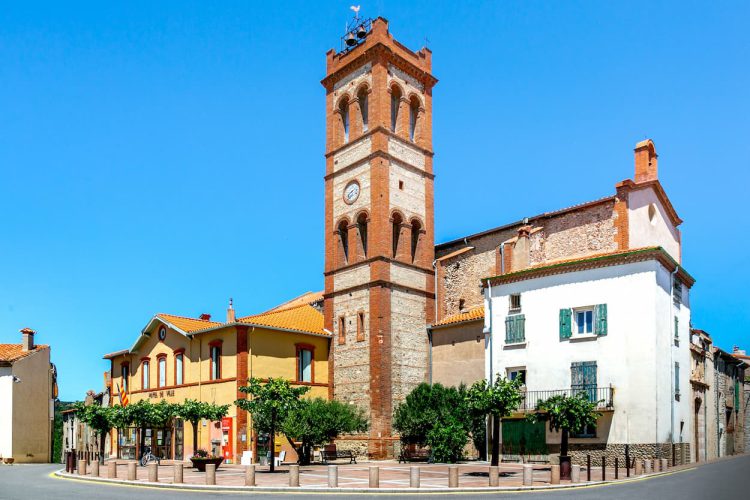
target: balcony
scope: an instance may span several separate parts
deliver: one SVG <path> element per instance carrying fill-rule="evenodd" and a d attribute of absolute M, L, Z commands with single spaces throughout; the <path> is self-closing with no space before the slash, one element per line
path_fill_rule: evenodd
<path fill-rule="evenodd" d="M 573 396 L 582 393 L 587 394 L 590 400 L 598 401 L 597 410 L 614 410 L 614 388 L 610 386 L 606 387 L 579 389 L 546 390 L 542 391 L 526 391 L 524 399 L 520 404 L 519 411 L 524 411 L 526 412 L 535 410 L 538 402 L 547 400 L 551 397 L 560 395 Z"/>

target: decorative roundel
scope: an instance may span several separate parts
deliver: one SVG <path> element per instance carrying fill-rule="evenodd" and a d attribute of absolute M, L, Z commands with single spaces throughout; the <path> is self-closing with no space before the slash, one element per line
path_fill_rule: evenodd
<path fill-rule="evenodd" d="M 159 330 L 158 335 L 158 336 L 161 341 L 165 340 L 166 336 L 166 328 L 162 326 Z"/>
<path fill-rule="evenodd" d="M 360 187 L 359 182 L 355 180 L 348 183 L 344 189 L 343 198 L 344 196 L 344 201 L 348 204 L 353 204 L 357 200 L 360 193 Z"/>

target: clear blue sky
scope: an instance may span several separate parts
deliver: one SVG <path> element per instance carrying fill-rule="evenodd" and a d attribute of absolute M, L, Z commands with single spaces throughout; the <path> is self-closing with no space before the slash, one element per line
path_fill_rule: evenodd
<path fill-rule="evenodd" d="M 0 12 L 0 342 L 18 342 L 22 326 L 38 329 L 37 342 L 52 344 L 62 400 L 81 398 L 88 388 L 102 388 L 103 353 L 129 347 L 154 312 L 222 315 L 231 295 L 240 314 L 258 312 L 302 292 L 322 288 L 323 248 L 324 88 L 325 51 L 338 45 L 352 1 L 332 2 L 226 2 L 6 3 Z M 439 83 L 434 92 L 434 128 L 437 241 L 443 241 L 539 213 L 612 194 L 615 182 L 632 176 L 634 143 L 648 136 L 657 143 L 661 179 L 683 222 L 684 266 L 698 279 L 692 294 L 693 323 L 711 332 L 718 344 L 729 350 L 736 342 L 750 349 L 749 234 L 746 224 L 750 162 L 750 8 L 748 3 L 636 2 L 362 2 L 363 15 L 387 17 L 395 37 L 417 50 L 428 38 Z"/>

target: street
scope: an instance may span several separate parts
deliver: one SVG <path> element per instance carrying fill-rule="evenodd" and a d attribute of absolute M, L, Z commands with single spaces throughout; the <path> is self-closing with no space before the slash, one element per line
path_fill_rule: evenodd
<path fill-rule="evenodd" d="M 715 500 L 748 498 L 750 490 L 750 454 L 730 459 L 726 459 L 690 470 L 659 477 L 615 485 L 585 487 L 555 491 L 546 491 L 522 493 L 515 492 L 504 495 L 521 495 L 529 499 L 598 499 L 606 495 L 608 499 L 617 500 L 649 499 L 668 500 L 710 499 Z M 211 495 L 220 495 L 225 498 L 245 498 L 247 494 L 236 493 L 194 492 L 166 489 L 154 489 L 117 485 L 113 486 L 49 477 L 52 472 L 59 469 L 61 465 L 17 465 L 0 467 L 0 500 L 29 499 L 59 499 L 106 498 L 110 500 L 129 500 L 136 496 L 140 499 L 174 499 L 199 498 Z M 299 493 L 254 493 L 254 497 L 264 499 L 305 496 L 328 497 L 355 496 L 350 494 L 328 494 L 306 490 Z M 417 498 L 412 494 L 359 494 L 358 498 L 373 499 L 385 496 L 389 498 Z M 474 494 L 461 494 L 461 498 L 481 499 L 495 497 L 504 493 Z M 420 494 L 440 499 L 450 497 L 451 494 Z"/>

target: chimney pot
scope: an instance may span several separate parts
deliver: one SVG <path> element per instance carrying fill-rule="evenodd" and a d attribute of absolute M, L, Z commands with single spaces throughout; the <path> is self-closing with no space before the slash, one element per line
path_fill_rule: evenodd
<path fill-rule="evenodd" d="M 227 310 L 227 323 L 234 323 L 236 322 L 236 318 L 235 311 L 233 308 L 233 300 L 231 297 L 229 300 L 229 306 Z"/>
<path fill-rule="evenodd" d="M 34 350 L 35 346 L 34 341 L 34 337 L 35 331 L 29 328 L 25 328 L 19 331 L 22 333 L 22 351 L 26 352 Z"/>
<path fill-rule="evenodd" d="M 200 315 L 200 319 L 202 320 L 206 320 L 207 321 L 211 319 L 211 314 L 205 313 L 204 313 Z"/>

